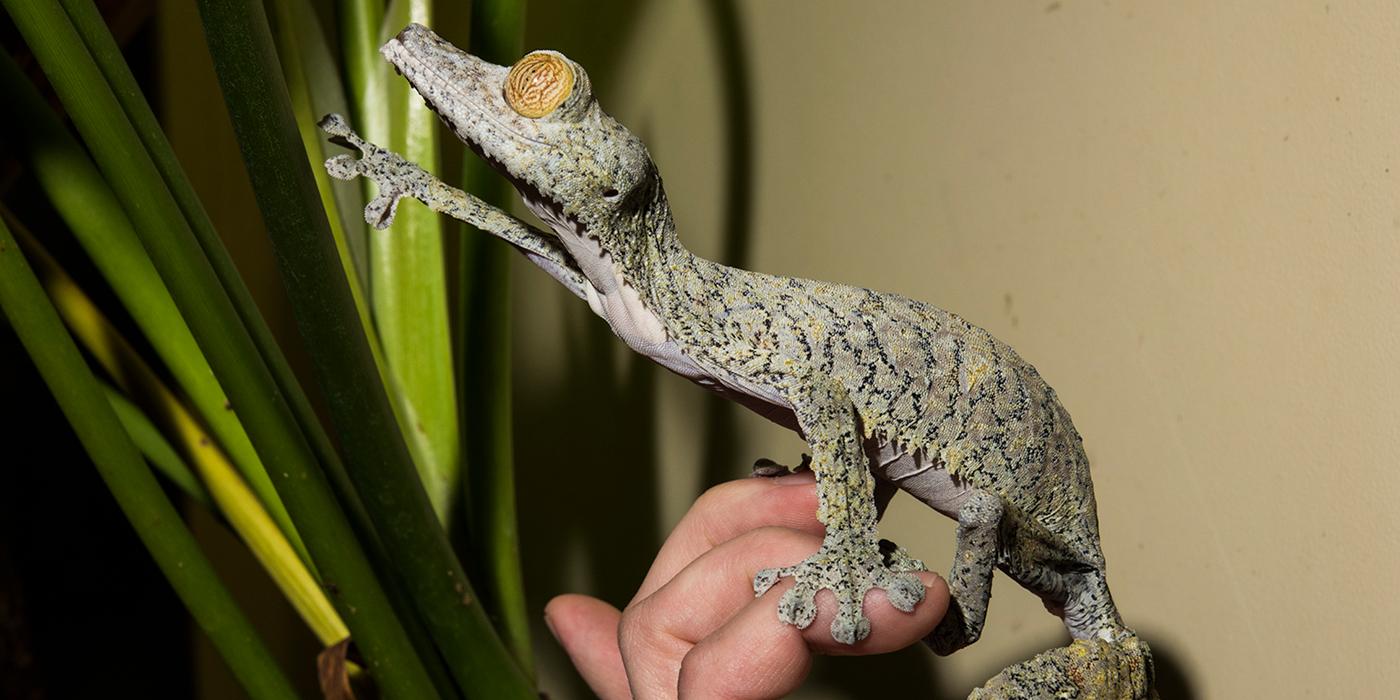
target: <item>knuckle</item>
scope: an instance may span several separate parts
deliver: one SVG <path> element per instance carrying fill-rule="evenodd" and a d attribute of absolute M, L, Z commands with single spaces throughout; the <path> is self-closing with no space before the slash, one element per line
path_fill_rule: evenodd
<path fill-rule="evenodd" d="M 619 648 L 624 659 L 634 659 L 646 654 L 655 644 L 655 630 L 650 621 L 651 616 L 647 614 L 646 601 L 642 601 L 628 607 L 623 613 L 618 624 L 618 638 Z"/>

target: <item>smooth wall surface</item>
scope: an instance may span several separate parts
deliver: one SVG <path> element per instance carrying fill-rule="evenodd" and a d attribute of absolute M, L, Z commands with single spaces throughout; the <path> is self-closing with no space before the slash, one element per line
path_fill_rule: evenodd
<path fill-rule="evenodd" d="M 1378 697 L 1400 685 L 1400 646 L 1399 370 L 1395 358 L 1400 242 L 1400 8 L 1389 2 L 1163 3 L 747 2 L 727 24 L 714 4 L 697 1 L 571 3 L 534 1 L 530 46 L 559 48 L 588 66 L 603 106 L 644 137 L 662 169 L 684 240 L 704 255 L 720 255 L 737 228 L 747 236 L 746 264 L 760 270 L 879 287 L 948 307 L 1012 343 L 1056 387 L 1084 436 L 1093 465 L 1112 588 L 1125 616 L 1160 652 L 1166 697 Z M 658 540 L 708 479 L 742 474 L 754 457 L 794 458 L 802 443 L 754 416 L 717 412 L 698 388 L 635 362 L 581 306 L 524 263 L 517 268 L 519 454 L 531 491 L 521 497 L 533 604 L 570 589 L 626 603 Z M 823 661 L 806 697 L 856 696 L 874 678 L 923 696 L 960 697 L 1004 665 L 1065 641 L 1060 624 L 1032 597 L 999 574 L 984 640 L 946 660 L 916 648 L 887 659 Z M 883 532 L 944 570 L 952 552 L 953 524 L 905 499 L 888 516 Z M 545 681 L 555 698 L 582 692 L 541 626 Z"/>

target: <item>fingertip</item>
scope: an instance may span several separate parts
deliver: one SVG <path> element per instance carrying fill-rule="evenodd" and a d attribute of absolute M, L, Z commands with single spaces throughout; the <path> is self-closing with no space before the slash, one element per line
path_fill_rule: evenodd
<path fill-rule="evenodd" d="M 589 686 L 598 696 L 606 699 L 631 697 L 625 669 L 619 650 L 617 632 L 622 613 L 613 606 L 599 599 L 579 594 L 564 594 L 551 599 L 545 606 L 545 623 Z"/>
<path fill-rule="evenodd" d="M 752 602 L 714 633 L 697 643 L 683 659 L 678 683 L 681 697 L 722 697 L 734 699 L 784 697 L 797 689 L 811 670 L 811 654 L 800 632 L 779 620 L 770 600 L 768 606 L 762 606 L 762 598 Z"/>
<path fill-rule="evenodd" d="M 851 645 L 841 644 L 833 639 L 829 627 L 835 611 L 835 600 L 828 592 L 818 593 L 819 612 L 815 622 L 803 631 L 803 636 L 814 653 L 847 656 L 885 653 L 902 649 L 920 640 L 930 633 L 946 613 L 949 602 L 948 586 L 941 576 L 932 572 L 914 572 L 924 586 L 924 598 L 908 613 L 894 608 L 883 590 L 873 588 L 864 599 L 863 611 L 871 623 L 871 635 Z"/>

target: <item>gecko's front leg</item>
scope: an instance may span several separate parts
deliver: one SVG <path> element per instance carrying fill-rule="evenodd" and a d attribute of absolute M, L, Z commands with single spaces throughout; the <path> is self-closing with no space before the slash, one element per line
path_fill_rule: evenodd
<path fill-rule="evenodd" d="M 448 185 L 435 176 L 397 154 L 366 141 L 352 130 L 343 117 L 337 114 L 327 114 L 318 125 L 339 145 L 359 151 L 362 155 L 358 158 L 345 153 L 328 159 L 325 164 L 328 174 L 342 180 L 364 177 L 374 181 L 379 193 L 365 208 L 365 220 L 377 229 L 386 229 L 392 222 L 399 202 L 404 196 L 416 199 L 435 211 L 463 221 L 510 243 L 580 298 L 587 298 L 587 282 L 572 259 L 555 238 L 528 225 L 465 191 Z"/>
<path fill-rule="evenodd" d="M 909 613 L 924 597 L 924 584 L 909 572 L 922 569 L 921 563 L 903 556 L 888 560 L 876 532 L 877 511 L 874 484 L 861 443 L 855 410 L 842 386 L 828 380 L 816 380 L 820 383 L 796 390 L 792 399 L 801 427 L 813 450 L 811 465 L 818 481 L 818 520 L 826 526 L 826 536 L 818 552 L 796 565 L 762 570 L 754 577 L 755 594 L 762 595 L 783 576 L 792 576 L 796 584 L 779 601 L 779 620 L 805 629 L 816 616 L 815 594 L 824 588 L 834 592 L 839 610 L 830 628 L 835 641 L 851 645 L 869 635 L 870 623 L 862 611 L 865 594 L 872 588 L 884 589 L 892 606 Z"/>

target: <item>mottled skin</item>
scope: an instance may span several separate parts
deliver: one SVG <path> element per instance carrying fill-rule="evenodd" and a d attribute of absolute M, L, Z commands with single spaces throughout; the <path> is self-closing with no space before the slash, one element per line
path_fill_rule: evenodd
<path fill-rule="evenodd" d="M 982 697 L 1142 697 L 1151 691 L 1151 652 L 1122 624 L 1106 585 L 1087 458 L 1069 415 L 1037 372 L 1004 343 L 952 313 L 901 296 L 837 284 L 767 275 L 725 266 L 696 256 L 679 243 L 659 175 L 643 144 L 597 106 L 584 69 L 555 52 L 535 52 L 533 70 L 546 76 L 530 103 L 504 89 L 510 68 L 486 63 L 451 46 L 423 27 L 411 25 L 381 50 L 458 136 L 511 180 L 528 205 L 553 231 L 540 232 L 354 135 L 340 117 L 328 117 L 322 126 L 340 142 L 364 153 L 361 159 L 341 155 L 326 164 L 336 177 L 368 176 L 378 183 L 381 195 L 366 209 L 367 221 L 386 227 L 400 198 L 406 195 L 509 241 L 605 319 L 626 344 L 669 369 L 800 432 L 810 445 L 819 498 L 818 518 L 828 530 L 820 550 L 796 565 L 759 571 L 753 584 L 760 595 L 785 575 L 796 581 L 779 603 L 780 619 L 804 628 L 814 619 L 816 591 L 831 589 L 840 607 L 830 630 L 837 641 L 852 644 L 870 632 L 862 607 L 867 590 L 881 587 L 895 607 L 909 612 L 922 600 L 924 588 L 910 572 L 923 564 L 877 539 L 878 504 L 897 486 L 958 521 L 958 548 L 948 577 L 952 599 L 949 613 L 926 641 L 941 654 L 975 642 L 983 626 L 994 566 L 1040 596 L 1066 623 L 1076 643 L 1009 668 L 980 691 Z M 550 69 L 570 71 L 558 84 L 548 83 Z"/>

